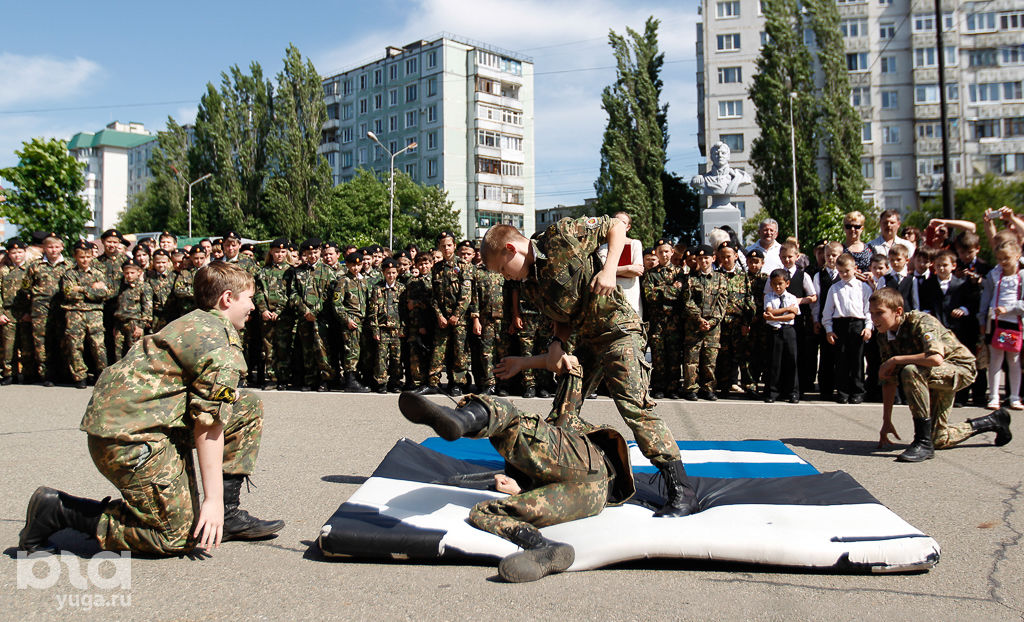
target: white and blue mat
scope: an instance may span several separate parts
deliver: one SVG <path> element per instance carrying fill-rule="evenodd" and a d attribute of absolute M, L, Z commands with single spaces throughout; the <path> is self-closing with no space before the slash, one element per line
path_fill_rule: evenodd
<path fill-rule="evenodd" d="M 545 537 L 573 544 L 577 556 L 571 570 L 592 569 L 623 561 L 650 558 L 684 558 L 863 572 L 901 572 L 927 570 L 939 561 L 939 544 L 893 513 L 844 472 L 821 473 L 778 441 L 688 441 L 678 442 L 687 471 L 694 479 L 702 512 L 683 518 L 654 518 L 652 509 L 663 503 L 656 471 L 630 442 L 638 493 L 625 505 L 607 508 L 597 516 L 543 528 Z M 461 439 L 452 443 L 433 437 L 420 444 L 404 439 L 395 445 L 369 479 L 333 514 L 322 529 L 318 542 L 326 557 L 448 559 L 483 556 L 503 557 L 518 550 L 515 544 L 471 526 L 466 520 L 471 507 L 479 501 L 503 495 L 486 488 L 505 464 L 487 440 Z"/>

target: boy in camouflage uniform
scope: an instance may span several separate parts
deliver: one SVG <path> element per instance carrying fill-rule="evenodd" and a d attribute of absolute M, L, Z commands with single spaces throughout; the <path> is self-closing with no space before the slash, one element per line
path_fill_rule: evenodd
<path fill-rule="evenodd" d="M 182 555 L 197 547 L 209 550 L 228 540 L 265 538 L 284 527 L 283 521 L 260 521 L 238 507 L 242 482 L 252 473 L 259 448 L 262 426 L 262 403 L 254 395 L 237 391 L 238 378 L 246 372 L 238 332 L 252 308 L 253 278 L 237 266 L 219 262 L 203 269 L 195 279 L 198 310 L 172 323 L 156 335 L 144 336 L 145 346 L 136 348 L 101 374 L 80 428 L 88 434 L 89 451 L 99 471 L 122 492 L 123 499 L 112 502 L 79 498 L 51 488 L 39 487 L 29 501 L 25 526 L 19 536 L 19 548 L 30 553 L 47 548 L 48 537 L 68 527 L 97 539 L 100 548 L 158 555 Z M 196 449 L 204 494 L 200 506 L 192 453 Z"/>
<path fill-rule="evenodd" d="M 728 303 L 726 276 L 712 270 L 714 252 L 709 245 L 700 245 L 694 252 L 698 268 L 689 274 L 686 287 L 682 293 L 685 321 L 684 360 L 684 399 L 694 401 L 699 398 L 713 401 L 717 399 L 715 391 L 715 366 L 720 345 L 721 325 Z"/>
<path fill-rule="evenodd" d="M 345 256 L 347 273 L 336 282 L 333 297 L 333 308 L 342 332 L 343 368 L 345 375 L 345 382 L 343 389 L 350 392 L 366 393 L 371 390 L 360 382 L 358 370 L 361 357 L 364 322 L 367 314 L 368 298 L 368 285 L 362 272 L 362 267 L 367 260 L 361 252 L 357 251 Z"/>
<path fill-rule="evenodd" d="M 438 245 L 443 259 L 432 267 L 432 306 L 437 327 L 434 337 L 434 347 L 431 362 L 429 384 L 418 390 L 420 394 L 438 393 L 445 361 L 450 350 L 449 383 L 449 395 L 462 396 L 462 387 L 466 382 L 466 355 L 465 351 L 467 319 L 472 296 L 472 282 L 473 266 L 455 254 L 455 241 L 452 234 L 444 232 L 438 237 Z"/>
<path fill-rule="evenodd" d="M 430 363 L 432 358 L 433 338 L 433 329 L 436 325 L 431 303 L 432 291 L 431 269 L 433 264 L 432 254 L 428 252 L 417 254 L 415 262 L 420 274 L 409 279 L 406 289 L 405 301 L 407 334 L 409 345 L 409 363 L 407 367 L 407 377 L 406 390 L 411 390 L 428 385 Z"/>
<path fill-rule="evenodd" d="M 323 320 L 325 309 L 329 309 L 329 304 L 334 281 L 329 270 L 325 270 L 318 262 L 318 252 L 319 240 L 309 239 L 300 244 L 300 252 L 303 262 L 293 270 L 293 278 L 290 284 L 292 288 L 289 294 L 289 306 L 295 317 L 298 340 L 302 351 L 301 358 L 304 364 L 305 374 L 301 390 L 306 391 L 311 390 L 326 391 L 332 372 L 329 366 L 326 347 Z"/>
<path fill-rule="evenodd" d="M 123 267 L 123 285 L 117 299 L 117 305 L 114 316 L 116 322 L 114 340 L 114 360 L 122 358 L 133 345 L 145 334 L 153 322 L 153 293 L 149 284 L 143 281 L 143 266 L 134 260 L 128 260 Z"/>
<path fill-rule="evenodd" d="M 182 268 L 176 276 L 172 292 L 174 303 L 174 309 L 172 313 L 176 318 L 195 310 L 196 306 L 194 295 L 193 281 L 197 271 L 205 265 L 207 256 L 202 246 L 197 244 L 190 249 L 188 265 Z"/>
<path fill-rule="evenodd" d="M 758 396 L 758 385 L 762 377 L 768 353 L 768 330 L 763 316 L 765 297 L 763 293 L 768 284 L 768 275 L 761 272 L 764 260 L 764 253 L 757 248 L 747 252 L 747 276 L 750 282 L 750 289 L 754 306 L 754 314 L 747 337 L 741 346 L 742 351 L 740 369 L 740 381 L 746 395 L 753 398 Z"/>
<path fill-rule="evenodd" d="M 173 288 L 175 275 L 173 271 L 173 263 L 169 252 L 158 248 L 153 254 L 151 265 L 151 269 L 146 272 L 145 279 L 153 294 L 153 323 L 149 332 L 157 332 L 171 320 L 168 316 L 171 305 L 171 293 Z"/>
<path fill-rule="evenodd" d="M 113 363 L 114 343 L 117 323 L 114 314 L 117 304 L 117 297 L 121 287 L 122 265 L 126 257 L 125 251 L 129 243 L 117 229 L 108 229 L 101 234 L 102 253 L 94 260 L 94 267 L 102 271 L 106 276 L 109 288 L 108 296 L 103 305 L 103 322 L 105 341 L 105 350 L 109 357 L 105 364 Z"/>
<path fill-rule="evenodd" d="M 547 342 L 550 337 L 550 320 L 543 316 L 532 303 L 520 294 L 520 285 L 518 281 L 505 278 L 506 290 L 511 316 L 510 331 L 516 343 L 520 356 L 531 356 L 544 351 Z M 543 369 L 524 368 L 522 372 L 522 397 L 527 398 L 539 397 L 544 398 L 550 397 L 549 387 L 550 373 Z"/>
<path fill-rule="evenodd" d="M 88 370 L 84 357 L 87 343 L 95 363 L 97 374 L 107 366 L 107 355 L 104 335 L 103 314 L 105 301 L 110 299 L 110 282 L 105 271 L 92 265 L 94 257 L 92 243 L 80 240 L 72 247 L 76 266 L 62 274 L 60 285 L 62 300 L 61 304 L 66 316 L 66 349 L 70 367 L 72 381 L 77 389 L 85 389 Z"/>
<path fill-rule="evenodd" d="M 677 291 L 674 286 L 680 269 L 671 264 L 672 245 L 666 240 L 660 238 L 655 245 L 654 250 L 658 265 L 646 271 L 641 279 L 645 314 L 649 327 L 648 332 L 652 363 L 651 380 L 651 395 L 653 399 L 662 399 L 666 394 L 673 395 L 679 391 L 681 342 L 680 314 L 676 310 Z"/>
<path fill-rule="evenodd" d="M 539 528 L 596 515 L 607 505 L 619 505 L 631 497 L 635 489 L 625 439 L 610 426 L 590 426 L 577 417 L 583 401 L 583 371 L 575 357 L 566 357 L 570 367 L 560 378 L 559 393 L 563 410 L 553 409 L 546 419 L 520 410 L 507 400 L 490 396 L 474 395 L 465 397 L 455 409 L 437 405 L 413 393 L 403 393 L 398 403 L 404 416 L 412 422 L 430 425 L 443 439 L 454 440 L 461 437 L 488 438 L 496 450 L 505 458 L 509 474 L 495 474 L 495 490 L 510 495 L 477 503 L 471 510 L 469 520 L 474 526 L 515 543 L 523 549 L 504 558 L 499 564 L 499 575 L 508 582 L 535 581 L 549 574 L 566 570 L 575 561 L 572 545 L 549 540 L 540 533 Z"/>
<path fill-rule="evenodd" d="M 717 380 L 717 389 L 720 395 L 727 396 L 738 379 L 738 369 L 743 358 L 742 349 L 748 336 L 754 312 L 754 303 L 747 273 L 737 265 L 737 246 L 729 240 L 720 244 L 716 252 L 717 270 L 725 278 L 726 300 L 726 308 L 721 327 L 720 341 L 721 345 L 715 365 L 715 376 Z"/>
<path fill-rule="evenodd" d="M 483 258 L 489 269 L 501 272 L 506 278 L 520 280 L 522 294 L 534 303 L 542 313 L 555 322 L 554 336 L 548 346 L 549 369 L 564 369 L 557 362 L 567 356 L 562 345 L 574 335 L 578 341 L 575 353 L 584 369 L 584 395 L 589 395 L 603 379 L 622 417 L 633 432 L 640 450 L 663 474 L 668 492 L 668 501 L 655 516 L 685 516 L 697 510 L 695 491 L 687 476 L 670 430 L 654 412 L 655 403 L 649 397 L 649 368 L 645 359 L 646 342 L 641 320 L 616 283 L 616 265 L 612 262 L 602 265 L 595 252 L 602 243 L 608 243 L 608 257 L 619 257 L 625 244 L 625 226 L 622 221 L 605 216 L 562 220 L 551 226 L 535 240 L 528 239 L 512 226 L 493 225 L 483 239 Z M 498 377 L 509 378 L 525 366 L 522 358 L 506 357 L 496 370 Z"/>
<path fill-rule="evenodd" d="M 0 358 L 0 385 L 10 385 L 15 378 L 34 368 L 33 355 L 29 292 L 24 286 L 27 272 L 26 251 L 27 245 L 19 239 L 7 242 L 7 260 L 0 268 L 0 343 L 2 343 L 2 358 Z"/>
<path fill-rule="evenodd" d="M 59 293 L 61 276 L 71 267 L 62 254 L 63 243 L 56 233 L 50 232 L 42 241 L 44 257 L 28 266 L 23 286 L 28 292 L 30 300 L 32 331 L 38 379 L 45 387 L 55 386 L 50 372 L 57 367 L 55 363 L 60 360 L 58 347 L 52 347 L 50 342 L 54 341 L 63 329 L 62 322 L 63 318 L 59 306 Z M 57 361 L 50 361 L 50 355 L 54 355 Z M 57 297 L 57 304 L 51 304 Z"/>
<path fill-rule="evenodd" d="M 399 390 L 402 375 L 401 344 L 406 334 L 402 317 L 400 301 L 404 298 L 405 286 L 397 281 L 398 269 L 395 261 L 389 258 L 383 261 L 381 265 L 383 280 L 370 294 L 368 302 L 369 329 L 377 348 L 375 367 L 375 380 L 377 387 L 377 393 L 395 392 Z"/>
<path fill-rule="evenodd" d="M 263 389 L 284 389 L 290 372 L 294 319 L 288 308 L 289 290 L 289 274 L 292 269 L 287 262 L 288 242 L 287 238 L 277 238 L 270 243 L 270 256 L 268 264 L 259 269 L 255 278 L 256 293 L 254 297 L 254 304 L 261 319 L 262 335 L 262 354 L 266 380 Z"/>
<path fill-rule="evenodd" d="M 503 292 L 505 280 L 500 274 L 478 267 L 475 271 L 473 294 L 470 316 L 472 325 L 471 329 L 478 347 L 477 355 L 481 376 L 477 383 L 477 392 L 482 395 L 494 395 L 497 390 L 497 381 L 494 374 L 494 364 L 507 354 L 505 325 L 504 321 L 505 307 Z"/>
<path fill-rule="evenodd" d="M 933 458 L 935 449 L 949 448 L 975 435 L 985 432 L 996 432 L 995 446 L 1007 445 L 1012 438 L 1009 412 L 1002 408 L 982 417 L 952 425 L 947 422 L 956 392 L 972 384 L 976 375 L 974 355 L 932 315 L 918 311 L 904 312 L 902 295 L 896 289 L 882 288 L 874 292 L 869 299 L 871 318 L 878 334 L 882 364 L 879 369 L 879 377 L 883 390 L 883 423 L 880 431 L 879 448 L 889 444 L 889 433 L 900 438 L 892 423 L 891 416 L 898 382 L 902 387 L 914 421 L 914 441 L 896 460 L 906 462 L 917 462 Z"/>

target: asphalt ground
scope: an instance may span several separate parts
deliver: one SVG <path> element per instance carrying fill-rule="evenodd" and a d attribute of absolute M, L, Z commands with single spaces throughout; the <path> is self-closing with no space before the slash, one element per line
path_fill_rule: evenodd
<path fill-rule="evenodd" d="M 992 447 L 992 433 L 976 437 L 921 464 L 894 463 L 899 447 L 876 451 L 881 406 L 803 402 L 797 405 L 725 400 L 714 402 L 663 401 L 657 410 L 678 439 L 728 440 L 780 439 L 820 471 L 845 470 L 890 509 L 940 542 L 942 561 L 929 572 L 906 575 L 842 575 L 785 568 L 670 560 L 636 562 L 593 571 L 566 573 L 528 584 L 508 585 L 497 579 L 495 562 L 474 565 L 324 561 L 313 543 L 323 523 L 373 470 L 398 438 L 423 440 L 430 430 L 404 421 L 397 408 L 397 396 L 262 392 L 265 405 L 264 437 L 254 480 L 258 487 L 242 495 L 242 506 L 258 516 L 288 521 L 278 538 L 257 543 L 229 542 L 204 560 L 131 558 L 127 566 L 98 562 L 96 545 L 69 531 L 54 538 L 70 555 L 29 567 L 36 580 L 19 582 L 16 544 L 29 496 L 38 485 L 54 486 L 79 495 L 100 498 L 117 492 L 93 467 L 78 424 L 91 392 L 69 388 L 0 387 L 0 540 L 6 552 L 0 559 L 0 619 L 47 619 L 358 619 L 463 620 L 467 619 L 746 620 L 1024 620 L 1024 514 L 1020 511 L 1024 478 L 1024 412 L 1017 423 L 1019 438 L 1003 448 Z M 584 417 L 626 430 L 610 400 L 587 401 Z M 905 443 L 913 436 L 908 409 L 897 407 L 895 419 Z M 526 408 L 547 412 L 549 400 L 515 400 Z M 966 408 L 954 410 L 953 420 L 984 415 L 982 409 Z M 90 568 L 108 583 L 89 580 Z M 109 584 L 127 577 L 131 587 Z"/>

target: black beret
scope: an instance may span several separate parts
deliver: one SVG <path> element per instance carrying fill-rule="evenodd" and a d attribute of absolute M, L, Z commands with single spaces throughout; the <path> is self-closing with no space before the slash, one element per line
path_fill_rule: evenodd
<path fill-rule="evenodd" d="M 332 241 L 324 241 L 321 245 L 322 250 L 323 249 L 332 248 L 338 251 L 339 247 L 338 244 Z"/>
<path fill-rule="evenodd" d="M 410 260 L 412 259 L 411 255 L 408 251 L 404 250 L 400 251 L 396 256 L 395 254 L 395 259 L 405 258 Z"/>
<path fill-rule="evenodd" d="M 23 241 L 17 238 L 13 238 L 6 242 L 5 246 L 8 251 L 16 249 L 20 249 L 24 250 L 27 248 L 27 244 Z"/>
<path fill-rule="evenodd" d="M 116 237 L 122 240 L 124 239 L 120 232 L 116 229 L 112 228 L 105 231 L 101 234 L 100 239 L 103 240 L 107 239 L 109 237 Z"/>
<path fill-rule="evenodd" d="M 158 237 L 161 238 L 165 237 L 169 237 L 177 241 L 177 236 L 174 234 L 168 231 L 162 231 L 159 235 Z"/>
<path fill-rule="evenodd" d="M 296 251 L 297 247 L 295 243 L 291 241 L 289 241 L 287 247 L 289 251 Z"/>
<path fill-rule="evenodd" d="M 158 248 L 153 252 L 152 256 L 154 259 L 158 256 L 162 256 L 165 257 L 170 258 L 170 253 L 163 249 Z"/>
<path fill-rule="evenodd" d="M 437 237 L 437 242 L 439 243 L 446 238 L 451 238 L 454 242 L 455 236 L 451 232 L 447 231 L 442 231 Z"/>
<path fill-rule="evenodd" d="M 685 249 L 684 253 L 684 257 L 688 257 L 692 256 L 696 254 L 696 247 L 690 246 L 689 246 Z"/>
<path fill-rule="evenodd" d="M 747 254 L 747 258 L 752 258 L 765 259 L 764 252 L 757 248 L 750 250 Z"/>
<path fill-rule="evenodd" d="M 460 241 L 457 245 L 457 248 L 466 248 L 475 249 L 474 245 L 473 245 L 472 241 L 468 240 L 462 240 L 464 241 Z"/>
<path fill-rule="evenodd" d="M 130 267 L 134 267 L 144 271 L 145 269 L 141 263 L 134 259 L 130 259 L 125 261 L 122 265 L 122 269 Z"/>
<path fill-rule="evenodd" d="M 241 245 L 240 250 L 241 251 L 255 251 L 255 245 L 250 243 L 245 244 Z"/>
<path fill-rule="evenodd" d="M 737 245 L 730 240 L 726 240 L 719 244 L 717 248 L 719 251 L 725 248 L 729 248 L 734 250 L 738 250 Z"/>
<path fill-rule="evenodd" d="M 665 245 L 667 245 L 671 246 L 671 242 L 669 240 L 662 238 L 660 238 L 655 242 L 654 247 L 655 248 Z"/>
<path fill-rule="evenodd" d="M 269 247 L 271 249 L 276 249 L 280 248 L 287 249 L 290 244 L 290 240 L 284 237 L 280 237 L 270 242 Z"/>
<path fill-rule="evenodd" d="M 382 261 L 380 268 L 382 272 L 390 268 L 398 268 L 397 262 L 391 258 L 387 258 Z"/>
<path fill-rule="evenodd" d="M 239 241 L 243 238 L 234 230 L 227 230 L 221 237 L 221 243 L 225 240 L 232 239 Z"/>
<path fill-rule="evenodd" d="M 81 250 L 92 252 L 96 247 L 94 243 L 86 240 L 77 240 L 72 247 L 72 252 L 76 251 Z"/>
<path fill-rule="evenodd" d="M 350 263 L 359 262 L 363 261 L 364 257 L 363 253 L 360 251 L 354 251 L 346 256 L 345 259 L 346 263 Z"/>
<path fill-rule="evenodd" d="M 703 244 L 694 249 L 693 255 L 698 257 L 705 256 L 713 256 L 714 252 L 710 245 Z"/>
<path fill-rule="evenodd" d="M 300 253 L 304 253 L 309 250 L 314 250 L 319 248 L 320 244 L 320 240 L 314 238 L 310 238 L 300 244 L 299 249 Z"/>
<path fill-rule="evenodd" d="M 382 253 L 383 251 L 383 246 L 382 248 L 379 244 L 375 244 L 370 247 L 372 253 Z"/>
<path fill-rule="evenodd" d="M 189 251 L 189 256 L 194 255 L 198 253 L 204 253 L 207 251 L 199 244 L 195 244 L 197 245 L 193 245 Z"/>
<path fill-rule="evenodd" d="M 651 255 L 655 253 L 655 249 L 652 247 L 643 250 L 643 255 Z"/>
<path fill-rule="evenodd" d="M 63 242 L 59 235 L 55 232 L 49 231 L 51 232 L 33 232 L 32 237 L 34 243 L 39 244 L 43 243 L 48 239 L 53 238 Z"/>

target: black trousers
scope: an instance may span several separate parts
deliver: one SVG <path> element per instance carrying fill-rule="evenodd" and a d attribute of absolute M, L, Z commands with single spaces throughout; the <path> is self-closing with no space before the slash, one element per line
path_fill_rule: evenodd
<path fill-rule="evenodd" d="M 817 335 L 819 346 L 820 360 L 817 373 L 819 390 L 822 399 L 830 399 L 834 396 L 837 346 L 828 343 L 826 331 L 823 328 L 821 333 Z"/>
<path fill-rule="evenodd" d="M 771 350 L 771 363 L 766 390 L 767 396 L 773 399 L 777 399 L 781 396 L 786 397 L 797 397 L 799 393 L 799 382 L 797 370 L 798 359 L 797 354 L 797 336 L 794 326 L 785 324 L 777 329 L 769 327 Z"/>
<path fill-rule="evenodd" d="M 835 385 L 837 396 L 842 397 L 863 397 L 865 391 L 864 378 L 864 344 L 861 334 L 865 327 L 865 322 L 862 318 L 833 318 L 833 331 L 837 336 L 837 341 Z"/>

